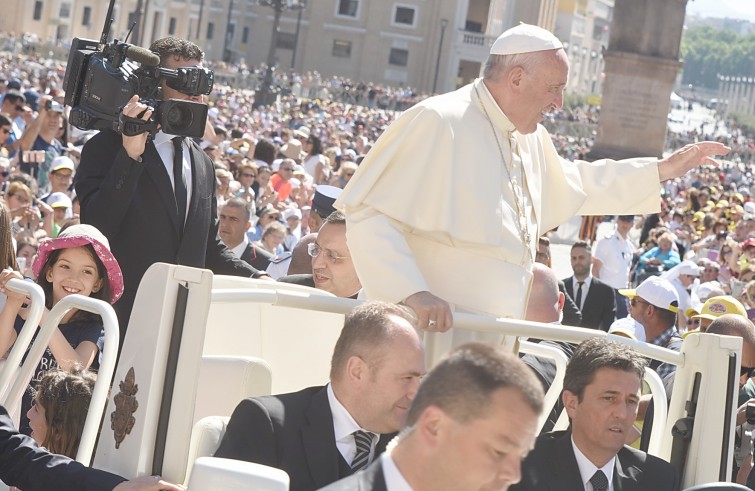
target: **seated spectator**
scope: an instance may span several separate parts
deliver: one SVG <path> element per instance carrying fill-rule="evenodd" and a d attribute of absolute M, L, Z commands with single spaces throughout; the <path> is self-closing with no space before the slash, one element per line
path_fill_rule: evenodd
<path fill-rule="evenodd" d="M 266 205 L 265 207 L 258 209 L 258 219 L 256 225 L 246 233 L 249 241 L 254 242 L 259 241 L 266 226 L 275 221 L 280 220 L 280 212 L 271 205 Z"/>
<path fill-rule="evenodd" d="M 413 313 L 407 308 L 382 302 L 368 302 L 357 307 L 346 317 L 343 329 L 334 349 L 329 384 L 324 387 L 311 387 L 295 393 L 246 399 L 235 409 L 215 457 L 238 459 L 280 468 L 289 474 L 291 491 L 307 491 L 318 489 L 364 468 L 384 451 L 387 444 L 405 424 L 408 409 L 417 392 L 420 380 L 424 373 L 424 352 Z"/>
<path fill-rule="evenodd" d="M 277 221 L 271 221 L 265 228 L 259 241 L 254 242 L 254 245 L 263 249 L 273 256 L 284 252 L 282 244 L 285 238 L 286 228 L 283 224 Z"/>
<path fill-rule="evenodd" d="M 504 489 L 520 480 L 521 457 L 528 453 L 534 440 L 538 416 L 542 409 L 543 395 L 534 378 L 515 357 L 489 345 L 475 343 L 462 346 L 453 351 L 427 375 L 410 409 L 406 427 L 399 435 L 396 444 L 386 451 L 377 462 L 364 471 L 327 487 L 325 491 L 377 490 L 381 489 L 398 490 L 483 490 Z"/>
<path fill-rule="evenodd" d="M 678 253 L 672 249 L 673 243 L 673 239 L 670 233 L 663 233 L 658 239 L 658 246 L 652 248 L 640 256 L 639 261 L 639 265 L 636 274 L 639 281 L 649 274 L 657 274 L 665 270 L 667 270 L 680 263 L 680 258 Z"/>
<path fill-rule="evenodd" d="M 661 459 L 629 447 L 624 444 L 637 415 L 646 360 L 629 347 L 603 338 L 592 338 L 580 344 L 567 366 L 564 382 L 563 402 L 571 423 L 568 430 L 545 434 L 537 438 L 534 450 L 524 459 L 521 484 L 511 487 L 512 491 L 539 491 L 633 489 L 648 491 L 666 491 L 678 489 L 678 478 L 675 468 Z"/>

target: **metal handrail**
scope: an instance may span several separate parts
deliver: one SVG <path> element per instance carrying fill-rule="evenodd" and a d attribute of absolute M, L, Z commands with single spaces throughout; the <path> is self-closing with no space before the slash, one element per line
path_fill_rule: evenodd
<path fill-rule="evenodd" d="M 10 407 L 10 403 L 16 400 L 8 398 L 11 381 L 16 379 L 19 371 L 21 362 L 41 320 L 44 311 L 45 303 L 44 293 L 40 286 L 30 280 L 12 279 L 7 282 L 6 287 L 10 290 L 17 293 L 30 295 L 30 304 L 25 322 L 5 362 L 0 370 L 0 404 L 6 407 Z"/>
<path fill-rule="evenodd" d="M 103 321 L 105 340 L 100 365 L 90 403 L 76 458 L 80 462 L 85 465 L 90 465 L 91 459 L 108 396 L 114 372 L 120 339 L 117 318 L 110 304 L 100 300 L 76 294 L 64 297 L 52 308 L 42 324 L 38 334 L 9 392 L 7 400 L 15 401 L 20 400 L 29 383 L 40 360 L 61 320 L 71 309 L 76 308 L 100 315 Z M 21 346 L 20 337 L 15 344 Z"/>
<path fill-rule="evenodd" d="M 465 313 L 455 312 L 453 328 L 505 335 L 524 336 L 532 338 L 560 341 L 578 344 L 589 338 L 609 336 L 606 332 L 598 330 L 504 318 L 497 318 Z M 315 295 L 302 292 L 268 290 L 263 288 L 253 289 L 222 288 L 212 290 L 211 302 L 228 303 L 251 301 L 271 304 L 277 306 L 346 314 L 362 301 L 344 298 Z M 684 355 L 676 351 L 623 337 L 610 335 L 612 340 L 628 345 L 642 355 L 679 366 L 684 366 Z"/>

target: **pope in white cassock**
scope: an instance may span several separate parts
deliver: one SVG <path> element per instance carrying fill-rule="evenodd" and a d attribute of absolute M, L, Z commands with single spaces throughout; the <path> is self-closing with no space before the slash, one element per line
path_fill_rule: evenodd
<path fill-rule="evenodd" d="M 402 114 L 377 141 L 335 204 L 346 213 L 348 247 L 367 298 L 406 303 L 416 311 L 420 327 L 433 331 L 447 332 L 453 321 L 451 309 L 493 316 L 523 318 L 532 274 L 531 270 L 539 235 L 577 215 L 645 214 L 659 211 L 660 181 L 679 176 L 697 165 L 714 162 L 709 156 L 726 154 L 729 149 L 720 143 L 706 142 L 686 146 L 665 159 L 649 158 L 570 162 L 559 156 L 546 129 L 539 124 L 544 114 L 561 106 L 570 67 L 561 43 L 552 33 L 535 26 L 522 24 L 503 33 L 492 46 L 483 77 L 456 91 L 427 99 Z M 452 332 L 429 342 L 428 353 L 435 350 L 437 355 L 450 348 Z"/>

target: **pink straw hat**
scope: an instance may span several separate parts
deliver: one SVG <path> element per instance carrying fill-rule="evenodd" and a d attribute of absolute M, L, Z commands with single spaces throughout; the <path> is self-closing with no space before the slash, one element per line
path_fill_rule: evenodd
<path fill-rule="evenodd" d="M 111 290 L 110 304 L 114 303 L 122 296 L 124 288 L 123 277 L 119 264 L 111 252 L 107 238 L 96 227 L 85 224 L 78 224 L 65 229 L 57 238 L 44 241 L 40 244 L 36 259 L 33 265 L 33 272 L 35 276 L 39 276 L 51 253 L 56 250 L 91 245 L 107 271 L 109 285 Z"/>

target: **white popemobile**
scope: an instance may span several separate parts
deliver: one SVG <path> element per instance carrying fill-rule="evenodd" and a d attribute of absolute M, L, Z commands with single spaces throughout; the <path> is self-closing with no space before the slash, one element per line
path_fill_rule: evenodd
<path fill-rule="evenodd" d="M 214 275 L 211 271 L 157 263 L 148 270 L 141 283 L 118 365 L 114 366 L 118 346 L 117 321 L 110 305 L 73 294 L 54 307 L 23 366 L 17 367 L 34 329 L 23 330 L 0 374 L 0 402 L 17 414 L 21 395 L 59 318 L 73 306 L 102 314 L 107 335 L 102 362 L 77 461 L 128 477 L 157 473 L 168 481 L 187 484 L 191 490 L 225 491 L 233 489 L 288 490 L 288 477 L 283 471 L 251 463 L 212 458 L 234 407 L 245 397 L 292 391 L 328 381 L 331 352 L 343 324 L 343 315 L 359 302 L 335 297 L 326 292 L 290 284 Z M 698 484 L 728 480 L 731 473 L 742 338 L 696 333 L 686 337 L 680 353 L 613 335 L 616 340 L 632 346 L 645 356 L 678 365 L 672 400 L 667 405 L 662 381 L 650 370 L 645 379 L 655 399 L 653 425 L 648 452 L 671 462 L 681 472 L 683 489 Z M 599 331 L 456 313 L 455 328 L 503 333 L 511 346 L 515 335 L 577 343 L 591 336 L 607 336 Z M 554 358 L 559 372 L 546 397 L 546 415 L 559 396 L 566 363 L 565 355 L 552 348 L 521 341 L 519 351 Z M 15 279 L 9 286 L 38 296 L 37 285 Z M 31 310 L 28 325 L 35 326 L 41 312 Z M 556 429 L 568 425 L 564 412 Z"/>

